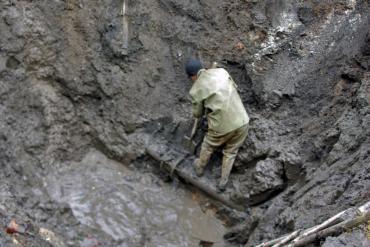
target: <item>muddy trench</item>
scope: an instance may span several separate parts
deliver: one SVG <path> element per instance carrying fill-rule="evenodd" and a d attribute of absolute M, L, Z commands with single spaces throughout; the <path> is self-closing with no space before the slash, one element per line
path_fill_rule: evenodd
<path fill-rule="evenodd" d="M 249 0 L 216 1 L 208 0 L 108 0 L 98 1 L 76 0 L 0 0 L 0 246 L 84 246 L 253 246 L 298 229 L 314 226 L 342 210 L 370 201 L 370 23 L 369 2 L 365 0 L 310 1 L 292 0 L 261 1 Z M 188 94 L 191 84 L 184 71 L 185 60 L 193 56 L 201 58 L 207 68 L 217 61 L 217 66 L 227 69 L 238 85 L 238 91 L 251 120 L 248 137 L 240 150 L 225 191 L 217 191 L 216 186 L 221 174 L 222 149 L 214 154 L 202 178 L 196 178 L 192 165 L 200 150 L 200 144 L 207 130 L 206 118 L 195 136 L 196 151 L 188 149 L 185 140 L 192 128 L 191 104 Z M 369 234 L 363 226 L 352 231 L 314 242 L 309 246 L 370 246 Z M 8 233 L 10 222 L 18 223 L 17 233 Z"/>

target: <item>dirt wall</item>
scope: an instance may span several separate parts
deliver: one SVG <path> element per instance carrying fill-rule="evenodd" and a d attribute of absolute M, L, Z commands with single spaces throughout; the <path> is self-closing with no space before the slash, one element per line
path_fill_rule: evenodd
<path fill-rule="evenodd" d="M 150 139 L 142 139 L 142 133 L 168 141 L 179 140 L 190 131 L 191 118 L 188 91 L 191 86 L 183 71 L 184 63 L 189 56 L 199 56 L 208 67 L 214 60 L 229 71 L 239 86 L 239 90 L 251 119 L 249 137 L 241 150 L 227 191 L 235 202 L 242 204 L 254 199 L 255 204 L 246 223 L 235 227 L 227 236 L 235 242 L 251 245 L 295 229 L 316 224 L 341 210 L 368 200 L 370 187 L 369 168 L 370 85 L 369 76 L 369 6 L 367 1 L 263 1 L 239 0 L 214 2 L 210 0 L 189 1 L 169 0 L 127 1 L 125 12 L 121 1 L 87 1 L 83 0 L 49 1 L 1 0 L 0 5 L 0 167 L 0 209 L 8 214 L 23 214 L 35 222 L 45 222 L 56 229 L 61 225 L 75 225 L 61 216 L 45 217 L 43 205 L 50 200 L 45 190 L 45 179 L 49 172 L 62 168 L 66 161 L 78 161 L 93 147 L 128 166 L 145 159 L 145 145 Z M 52 202 L 47 215 L 57 215 L 61 207 Z M 210 172 L 217 178 L 217 167 Z"/>

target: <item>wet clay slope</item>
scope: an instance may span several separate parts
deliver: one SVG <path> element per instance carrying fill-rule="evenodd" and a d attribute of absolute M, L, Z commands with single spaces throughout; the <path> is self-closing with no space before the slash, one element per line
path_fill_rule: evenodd
<path fill-rule="evenodd" d="M 235 175 L 241 182 L 236 196 L 246 200 L 245 195 L 252 194 L 270 185 L 272 189 L 283 180 L 286 186 L 285 190 L 274 198 L 252 211 L 250 219 L 230 232 L 228 238 L 250 246 L 297 229 L 310 227 L 319 223 L 342 210 L 369 200 L 370 181 L 368 176 L 370 167 L 369 148 L 369 103 L 370 99 L 369 88 L 369 24 L 368 9 L 348 6 L 343 3 L 334 5 L 320 4 L 298 8 L 297 16 L 304 26 L 297 28 L 296 36 L 287 37 L 289 43 L 271 44 L 271 48 L 260 68 L 267 71 L 260 74 L 253 74 L 254 64 L 246 64 L 261 107 L 252 123 L 253 128 L 239 159 L 242 168 L 244 164 L 250 173 L 246 182 L 244 175 Z M 312 20 L 305 24 L 303 13 L 312 15 Z M 362 235 L 363 244 L 368 240 Z M 264 54 L 265 49 L 256 54 Z"/>
<path fill-rule="evenodd" d="M 238 84 L 244 102 L 251 117 L 250 134 L 238 157 L 227 191 L 235 203 L 244 205 L 252 200 L 257 204 L 243 224 L 235 226 L 227 236 L 228 240 L 252 246 L 259 242 L 302 227 L 309 227 L 348 207 L 360 204 L 369 198 L 370 102 L 369 47 L 369 6 L 367 1 L 346 0 L 336 1 L 295 1 L 291 0 L 265 1 L 242 0 L 224 1 L 201 0 L 197 1 L 163 0 L 128 1 L 123 12 L 123 1 L 106 0 L 102 1 L 69 0 L 63 1 L 16 1 L 0 0 L 0 212 L 10 218 L 16 215 L 37 225 L 41 224 L 58 233 L 67 244 L 74 246 L 79 243 L 79 235 L 86 236 L 92 231 L 77 222 L 68 206 L 53 201 L 46 192 L 51 178 L 70 165 L 79 163 L 92 147 L 125 164 L 144 166 L 146 145 L 155 141 L 171 144 L 175 149 L 182 149 L 180 144 L 183 135 L 190 132 L 190 106 L 187 95 L 190 85 L 182 69 L 187 57 L 196 54 L 204 60 L 208 67 L 213 60 L 228 69 Z M 220 173 L 217 154 L 213 166 L 208 167 L 207 174 L 213 184 Z M 101 231 L 98 235 L 105 246 L 118 245 L 115 239 Z M 10 246 L 11 237 L 5 236 L 0 241 L 1 245 Z M 341 240 L 331 239 L 326 246 Z M 339 238 L 353 238 L 350 233 Z"/>

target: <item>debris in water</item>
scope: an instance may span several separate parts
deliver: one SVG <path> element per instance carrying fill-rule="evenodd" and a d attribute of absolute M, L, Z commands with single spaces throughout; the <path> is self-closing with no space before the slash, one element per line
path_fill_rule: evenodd
<path fill-rule="evenodd" d="M 6 231 L 8 234 L 12 234 L 20 232 L 19 231 L 19 226 L 16 222 L 15 219 L 12 219 L 8 225 L 6 229 Z"/>

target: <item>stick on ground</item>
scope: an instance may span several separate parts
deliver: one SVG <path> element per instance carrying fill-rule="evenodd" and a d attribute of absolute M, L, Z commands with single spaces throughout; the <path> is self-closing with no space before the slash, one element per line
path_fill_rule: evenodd
<path fill-rule="evenodd" d="M 296 231 L 273 240 L 257 245 L 257 247 L 285 246 L 287 243 L 289 247 L 303 246 L 316 240 L 320 239 L 343 232 L 344 230 L 352 228 L 370 220 L 370 201 L 357 208 L 351 208 L 343 211 L 339 213 L 320 224 L 307 229 L 303 231 Z M 353 219 L 347 220 L 343 222 L 342 216 L 354 209 L 361 215 Z M 296 233 L 299 232 L 299 234 Z"/>

